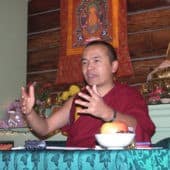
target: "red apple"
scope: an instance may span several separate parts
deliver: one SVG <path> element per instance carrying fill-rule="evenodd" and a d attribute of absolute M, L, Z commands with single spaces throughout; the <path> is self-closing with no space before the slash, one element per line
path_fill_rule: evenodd
<path fill-rule="evenodd" d="M 112 122 L 107 122 L 102 125 L 100 129 L 100 133 L 105 134 L 115 133 L 118 132 L 116 133 L 121 132 L 125 133 L 128 132 L 128 128 L 127 124 L 123 121 L 116 121 Z"/>

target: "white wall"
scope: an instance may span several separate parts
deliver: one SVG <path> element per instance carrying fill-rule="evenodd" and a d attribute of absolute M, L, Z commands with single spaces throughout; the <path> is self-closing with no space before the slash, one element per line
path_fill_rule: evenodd
<path fill-rule="evenodd" d="M 20 97 L 20 87 L 26 83 L 26 74 L 27 42 L 27 7 L 28 1 L 26 0 L 0 0 L 0 118 L 4 117 L 5 108 L 14 100 Z"/>

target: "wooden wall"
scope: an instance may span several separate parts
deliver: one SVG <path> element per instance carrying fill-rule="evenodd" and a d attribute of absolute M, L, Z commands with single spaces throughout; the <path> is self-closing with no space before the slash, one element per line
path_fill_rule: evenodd
<path fill-rule="evenodd" d="M 127 18 L 128 22 L 128 40 L 129 50 L 135 74 L 133 76 L 126 78 L 121 78 L 120 80 L 128 83 L 134 86 L 139 86 L 146 81 L 147 74 L 153 69 L 157 66 L 165 59 L 167 46 L 170 41 L 170 0 L 127 0 L 127 4 L 128 14 Z M 53 84 L 52 92 L 54 95 L 56 91 L 62 90 L 68 87 L 68 85 L 58 86 L 55 84 L 57 71 L 58 53 L 60 46 L 60 0 L 50 0 L 46 1 L 38 0 L 31 0 L 29 3 L 28 30 L 28 55 L 27 78 L 27 82 L 38 81 L 36 82 L 45 83 L 49 82 Z"/>

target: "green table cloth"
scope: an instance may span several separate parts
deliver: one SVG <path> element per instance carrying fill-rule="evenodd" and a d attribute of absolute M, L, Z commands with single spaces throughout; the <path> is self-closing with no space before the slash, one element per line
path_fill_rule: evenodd
<path fill-rule="evenodd" d="M 170 149 L 144 149 L 110 150 L 91 150 L 93 149 L 85 150 L 58 150 L 42 150 L 32 151 L 20 150 L 4 151 L 0 151 L 0 170 L 166 170 L 170 169 Z"/>

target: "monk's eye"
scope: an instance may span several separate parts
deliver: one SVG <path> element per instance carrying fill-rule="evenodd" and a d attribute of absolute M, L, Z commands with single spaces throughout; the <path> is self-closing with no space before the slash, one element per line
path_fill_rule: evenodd
<path fill-rule="evenodd" d="M 99 59 L 95 59 L 94 62 L 96 63 L 100 61 Z"/>
<path fill-rule="evenodd" d="M 81 60 L 82 65 L 87 65 L 88 61 L 83 59 L 82 62 Z"/>

